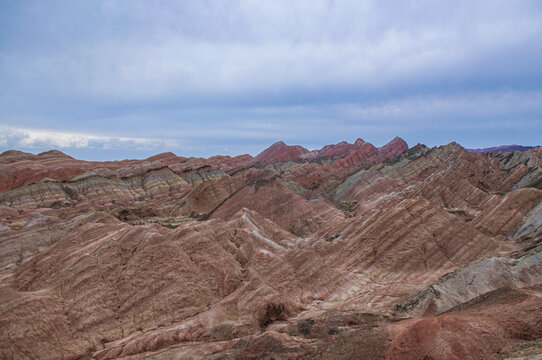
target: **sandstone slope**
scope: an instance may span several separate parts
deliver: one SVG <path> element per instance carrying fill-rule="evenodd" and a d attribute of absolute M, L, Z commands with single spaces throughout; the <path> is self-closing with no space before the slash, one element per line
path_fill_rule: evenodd
<path fill-rule="evenodd" d="M 0 357 L 11 359 L 101 358 L 208 359 L 424 359 L 512 358 L 519 354 L 542 354 L 542 191 L 540 187 L 540 147 L 523 152 L 476 154 L 455 143 L 433 148 L 419 145 L 410 148 L 397 137 L 380 149 L 360 139 L 353 144 L 343 142 L 312 151 L 278 142 L 257 156 L 183 158 L 167 152 L 144 160 L 99 163 L 79 161 L 55 151 L 37 155 L 11 151 L 0 154 L 3 178 L 0 200 Z"/>

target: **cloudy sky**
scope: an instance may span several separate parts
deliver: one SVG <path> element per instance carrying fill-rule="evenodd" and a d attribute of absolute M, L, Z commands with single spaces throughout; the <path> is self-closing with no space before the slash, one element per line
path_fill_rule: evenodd
<path fill-rule="evenodd" d="M 458 1 L 318 1 L 233 1 L 19 1 L 0 0 L 0 150 L 17 149 L 35 153 L 55 148 L 82 159 L 140 158 L 168 150 L 184 156 L 211 156 L 217 154 L 256 154 L 278 140 L 312 149 L 344 140 L 352 142 L 359 137 L 380 147 L 398 134 L 412 146 L 419 142 L 434 146 L 456 141 L 466 147 L 486 147 L 504 144 L 540 145 L 542 137 L 542 1 Z"/>

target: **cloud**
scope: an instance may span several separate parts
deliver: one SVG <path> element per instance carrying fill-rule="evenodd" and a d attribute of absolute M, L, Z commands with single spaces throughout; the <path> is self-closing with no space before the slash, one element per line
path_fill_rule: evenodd
<path fill-rule="evenodd" d="M 4 126 L 0 126 L 0 146 L 8 148 L 37 149 L 85 149 L 106 150 L 158 150 L 164 148 L 182 148 L 178 141 L 167 139 L 138 138 L 124 137 L 97 136 L 88 134 L 64 132 L 17 128 Z"/>
<path fill-rule="evenodd" d="M 507 55 L 504 61 L 488 62 L 514 46 L 541 47 L 536 40 L 542 32 L 540 12 L 530 12 L 532 6 L 511 6 L 509 2 L 492 1 L 481 7 L 459 1 L 453 8 L 438 2 L 414 2 L 418 6 L 404 7 L 404 14 L 393 11 L 394 4 L 383 2 L 358 2 L 302 1 L 295 4 L 291 2 L 214 2 L 200 6 L 141 2 L 136 6 L 98 6 L 88 20 L 82 19 L 80 24 L 68 22 L 57 46 L 29 57 L 26 49 L 11 53 L 5 68 L 6 72 L 20 72 L 29 85 L 47 84 L 47 91 L 112 100 L 134 101 L 172 97 L 192 99 L 196 97 L 212 99 L 222 95 L 243 97 L 248 92 L 260 92 L 266 95 L 287 91 L 312 91 L 322 89 L 352 88 L 367 91 L 386 89 L 454 80 L 459 74 L 466 81 L 472 70 L 485 72 L 490 67 L 496 77 L 499 70 L 526 75 L 524 69 L 514 65 L 522 60 Z M 111 31 L 106 38 L 94 28 L 101 26 Z M 58 18 L 49 11 L 44 16 L 51 22 Z M 113 31 L 113 20 L 120 23 L 122 31 Z M 73 10 L 82 17 L 83 8 Z M 47 35 L 59 37 L 57 32 Z"/>
<path fill-rule="evenodd" d="M 214 0 L 192 2 L 119 0 L 114 2 L 79 2 L 63 1 L 6 3 L 0 16 L 0 124 L 12 129 L 11 135 L 0 135 L 0 147 L 41 146 L 128 152 L 143 148 L 155 151 L 177 150 L 186 155 L 212 155 L 228 149 L 231 153 L 257 152 L 270 143 L 281 139 L 316 147 L 333 141 L 352 140 L 359 135 L 379 144 L 398 134 L 425 143 L 452 140 L 467 142 L 482 138 L 478 132 L 488 132 L 487 142 L 533 142 L 533 132 L 540 131 L 542 78 L 542 7 L 539 1 L 440 1 L 430 0 L 402 1 L 256 1 Z"/>
<path fill-rule="evenodd" d="M 293 105 L 215 108 L 210 107 L 183 109 L 148 109 L 127 118 L 107 118 L 101 122 L 109 124 L 120 123 L 115 131 L 110 130 L 108 136 L 76 131 L 54 131 L 16 127 L 16 118 L 10 126 L 0 126 L 0 149 L 48 150 L 52 148 L 71 149 L 73 155 L 80 153 L 87 157 L 91 149 L 93 158 L 107 158 L 113 156 L 133 157 L 136 151 L 147 157 L 157 152 L 171 151 L 184 156 L 208 156 L 223 154 L 237 155 L 243 153 L 257 154 L 275 141 L 280 140 L 314 149 L 328 144 L 345 140 L 352 142 L 361 137 L 379 146 L 384 144 L 396 135 L 403 137 L 410 144 L 421 142 L 431 146 L 446 143 L 455 140 L 466 146 L 486 146 L 513 142 L 534 145 L 540 143 L 537 134 L 542 133 L 542 91 L 502 91 L 498 92 L 475 92 L 447 95 L 418 95 L 360 103 Z M 155 119 L 150 127 L 146 128 L 146 137 L 128 136 L 148 121 L 149 112 Z"/>

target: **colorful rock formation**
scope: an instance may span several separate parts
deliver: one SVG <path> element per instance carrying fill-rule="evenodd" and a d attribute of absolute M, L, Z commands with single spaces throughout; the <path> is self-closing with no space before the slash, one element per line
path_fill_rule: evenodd
<path fill-rule="evenodd" d="M 12 151 L 0 154 L 0 357 L 10 359 L 56 358 L 249 359 L 465 359 L 469 358 L 500 359 L 542 355 L 542 192 L 540 183 L 541 147 L 523 152 L 476 154 L 454 143 L 432 149 L 419 144 L 409 149 L 404 141 L 397 137 L 380 149 L 360 139 L 353 144 L 343 142 L 312 151 L 278 142 L 257 156 L 183 158 L 167 152 L 147 159 L 104 163 L 79 161 L 56 151 L 36 155 Z"/>

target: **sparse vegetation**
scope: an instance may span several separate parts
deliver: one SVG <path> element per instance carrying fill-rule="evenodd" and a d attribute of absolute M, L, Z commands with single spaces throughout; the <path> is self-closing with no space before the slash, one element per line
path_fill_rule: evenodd
<path fill-rule="evenodd" d="M 340 235 L 334 235 L 332 236 L 327 237 L 326 236 L 325 241 L 330 242 L 332 242 L 338 238 L 339 238 Z"/>
<path fill-rule="evenodd" d="M 63 202 L 58 200 L 45 207 L 53 208 L 54 209 L 58 209 L 63 207 L 67 205 Z"/>
<path fill-rule="evenodd" d="M 316 322 L 312 319 L 302 319 L 304 320 L 299 320 L 297 324 L 298 330 L 301 334 L 305 335 L 309 335 L 312 328 L 315 323 Z"/>
<path fill-rule="evenodd" d="M 542 177 L 532 182 L 525 187 L 529 188 L 533 188 L 542 189 Z"/>
<path fill-rule="evenodd" d="M 78 201 L 79 199 L 77 192 L 75 192 L 72 188 L 62 185 L 60 185 L 61 190 L 65 192 L 68 197 L 72 200 Z"/>
<path fill-rule="evenodd" d="M 354 201 L 350 202 L 345 202 L 339 201 L 341 202 L 337 202 L 337 208 L 338 208 L 343 211 L 348 212 L 349 212 L 353 211 L 355 207 L 357 204 L 358 203 Z"/>
<path fill-rule="evenodd" d="M 198 221 L 204 221 L 208 219 L 210 215 L 208 214 L 199 214 L 193 211 L 192 211 L 189 216 L 191 218 Z"/>
<path fill-rule="evenodd" d="M 280 303 L 267 303 L 264 310 L 260 316 L 258 320 L 260 327 L 263 329 L 275 321 L 280 320 L 285 320 L 286 318 L 285 308 L 284 304 Z"/>
<path fill-rule="evenodd" d="M 22 244 L 19 249 L 17 259 L 15 263 L 16 266 L 19 267 L 21 265 L 24 258 L 24 250 Z"/>

